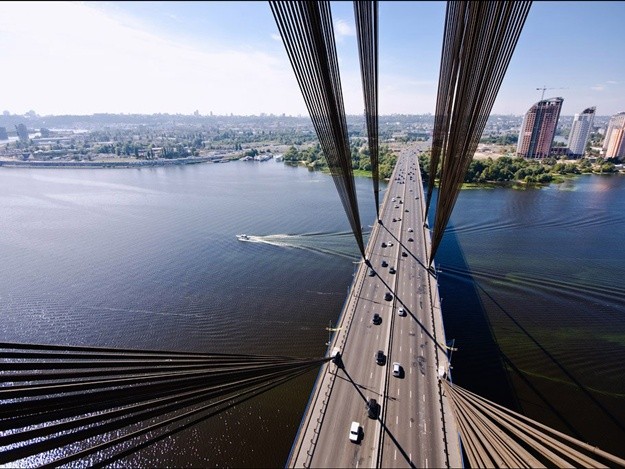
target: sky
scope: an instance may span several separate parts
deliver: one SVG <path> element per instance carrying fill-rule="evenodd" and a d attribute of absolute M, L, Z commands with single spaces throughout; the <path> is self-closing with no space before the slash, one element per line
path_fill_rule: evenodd
<path fill-rule="evenodd" d="M 2 2 L 0 9 L 0 110 L 20 115 L 32 110 L 41 115 L 112 113 L 143 114 L 163 113 L 178 114 L 252 115 L 269 114 L 307 115 L 306 107 L 287 56 L 268 2 Z M 598 115 L 612 115 L 625 110 L 625 59 L 623 29 L 625 22 L 625 2 L 565 1 L 534 1 L 491 113 L 521 115 L 542 97 L 542 87 L 547 87 L 544 97 L 564 97 L 561 115 L 572 115 L 596 105 Z M 379 114 L 434 114 L 445 14 L 445 2 L 379 2 Z M 364 112 L 352 2 L 331 2 L 346 113 L 354 115 Z"/>

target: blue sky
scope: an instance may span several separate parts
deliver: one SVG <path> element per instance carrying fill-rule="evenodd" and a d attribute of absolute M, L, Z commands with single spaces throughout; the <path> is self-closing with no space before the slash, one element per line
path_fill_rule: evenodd
<path fill-rule="evenodd" d="M 267 2 L 0 2 L 0 83 L 4 92 L 0 110 L 21 114 L 33 109 L 39 114 L 146 113 L 202 113 L 251 115 L 263 113 L 306 115 L 306 109 Z M 571 115 L 593 105 L 600 116 L 625 111 L 625 61 L 623 27 L 625 23 L 625 2 L 535 2 L 531 9 L 492 113 L 521 115 L 541 97 L 540 87 L 558 88 L 546 91 L 545 97 L 564 97 L 562 115 Z M 413 114 L 434 113 L 446 2 L 381 2 L 380 6 L 379 108 L 381 114 Z M 346 110 L 350 114 L 362 114 L 363 107 L 352 2 L 331 2 Z"/>

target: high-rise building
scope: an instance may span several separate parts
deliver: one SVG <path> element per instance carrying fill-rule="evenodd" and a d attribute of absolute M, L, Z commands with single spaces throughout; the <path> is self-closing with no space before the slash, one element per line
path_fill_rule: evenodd
<path fill-rule="evenodd" d="M 21 142 L 28 142 L 29 138 L 28 130 L 26 126 L 21 123 L 15 126 L 18 137 Z"/>
<path fill-rule="evenodd" d="M 548 157 L 551 152 L 551 148 L 564 98 L 558 97 L 539 101 L 531 107 L 525 115 L 519 136 L 517 150 L 517 155 L 528 158 L 541 158 Z"/>
<path fill-rule="evenodd" d="M 574 117 L 568 141 L 569 154 L 576 157 L 580 157 L 584 155 L 589 136 L 593 125 L 596 107 L 591 107 L 586 109 L 580 114 L 575 114 Z"/>
<path fill-rule="evenodd" d="M 625 112 L 621 112 L 621 113 L 614 115 L 609 122 L 608 129 L 605 136 L 603 148 L 603 153 L 606 158 L 618 158 L 622 160 L 625 159 Z"/>
<path fill-rule="evenodd" d="M 8 134 L 5 127 L 0 127 L 0 140 L 8 140 Z"/>

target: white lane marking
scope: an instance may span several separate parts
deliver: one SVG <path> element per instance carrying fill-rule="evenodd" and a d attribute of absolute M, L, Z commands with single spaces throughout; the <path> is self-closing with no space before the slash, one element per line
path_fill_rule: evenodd
<path fill-rule="evenodd" d="M 412 346 L 410 349 L 410 353 L 412 354 Z"/>
<path fill-rule="evenodd" d="M 425 402 L 425 394 L 423 394 L 423 402 Z"/>
<path fill-rule="evenodd" d="M 397 392 L 397 396 L 401 395 L 400 394 L 400 389 L 398 388 Z"/>
<path fill-rule="evenodd" d="M 424 422 L 424 433 L 427 433 L 427 424 L 428 423 Z"/>
<path fill-rule="evenodd" d="M 398 416 L 396 416 L 396 425 L 398 425 Z"/>
<path fill-rule="evenodd" d="M 409 424 L 410 422 L 410 428 L 412 428 L 412 420 L 410 420 Z"/>
<path fill-rule="evenodd" d="M 425 468 L 427 469 L 428 467 L 428 462 L 426 457 L 425 462 Z"/>
<path fill-rule="evenodd" d="M 410 452 L 409 455 L 409 460 L 412 464 L 412 456 Z"/>
<path fill-rule="evenodd" d="M 410 399 L 412 399 L 412 393 L 411 389 L 409 393 Z"/>
<path fill-rule="evenodd" d="M 399 349 L 400 353 L 402 351 L 402 347 L 400 345 Z"/>
<path fill-rule="evenodd" d="M 410 374 L 412 374 L 412 368 L 410 368 Z"/>
<path fill-rule="evenodd" d="M 397 457 L 397 451 L 395 448 L 394 454 L 394 458 L 396 461 Z"/>

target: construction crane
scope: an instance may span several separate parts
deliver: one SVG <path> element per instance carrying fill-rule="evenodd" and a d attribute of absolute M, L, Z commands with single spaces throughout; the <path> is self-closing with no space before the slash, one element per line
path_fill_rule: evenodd
<path fill-rule="evenodd" d="M 536 88 L 536 90 L 542 90 L 541 101 L 544 99 L 545 92 L 546 90 L 563 89 L 568 89 L 566 88 L 553 88 L 544 87 L 540 88 Z"/>

